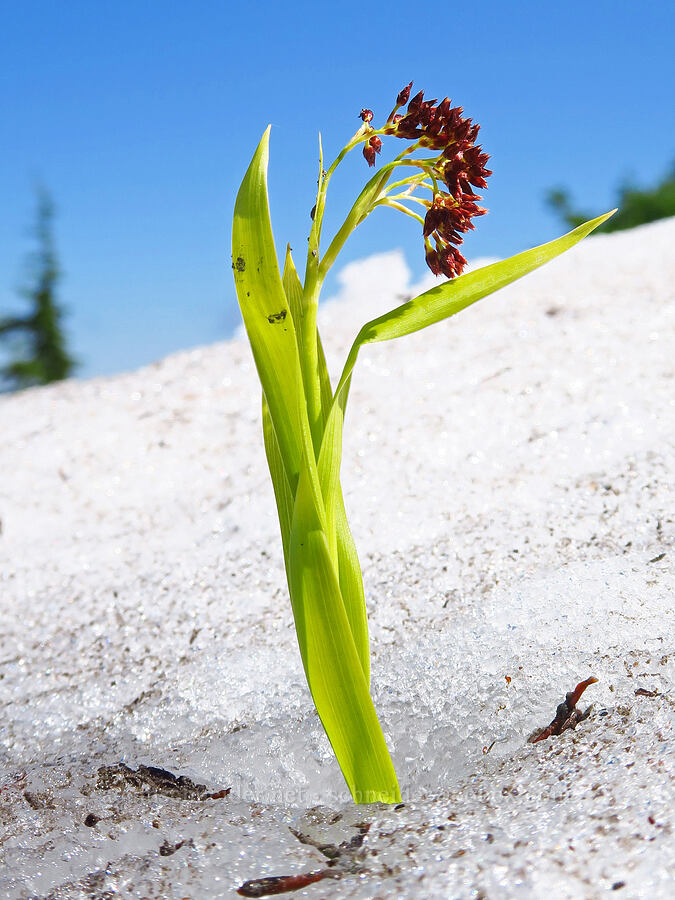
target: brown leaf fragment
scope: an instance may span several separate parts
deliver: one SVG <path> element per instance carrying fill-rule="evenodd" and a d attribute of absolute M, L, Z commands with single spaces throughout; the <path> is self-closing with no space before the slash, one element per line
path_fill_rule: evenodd
<path fill-rule="evenodd" d="M 164 857 L 172 855 L 184 845 L 186 841 L 182 840 L 172 845 L 168 840 L 165 840 L 159 848 L 159 855 Z"/>
<path fill-rule="evenodd" d="M 340 873 L 334 869 L 325 868 L 314 872 L 296 875 L 274 876 L 246 881 L 238 888 L 237 893 L 243 897 L 256 898 L 280 894 L 292 891 L 299 890 L 326 878 L 336 879 L 341 877 Z"/>
<path fill-rule="evenodd" d="M 585 711 L 577 710 L 576 705 L 583 693 L 589 685 L 597 683 L 598 679 L 593 676 L 584 681 L 580 682 L 573 691 L 567 693 L 564 701 L 558 705 L 555 716 L 549 725 L 527 738 L 529 743 L 535 743 L 561 733 L 570 728 L 574 729 L 578 723 L 584 720 L 590 713 L 590 707 Z"/>
<path fill-rule="evenodd" d="M 219 799 L 226 797 L 230 792 L 229 788 L 210 793 L 204 784 L 194 782 L 189 777 L 182 775 L 178 776 L 168 770 L 155 766 L 139 765 L 136 771 L 123 763 L 114 765 L 98 767 L 95 789 L 104 791 L 114 789 L 122 791 L 131 790 L 140 793 L 144 796 L 150 796 L 158 794 L 181 800 L 194 800 Z"/>

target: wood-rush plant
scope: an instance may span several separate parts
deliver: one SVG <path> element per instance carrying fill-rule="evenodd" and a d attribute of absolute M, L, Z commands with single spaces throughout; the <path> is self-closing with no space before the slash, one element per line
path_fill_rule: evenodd
<path fill-rule="evenodd" d="M 486 188 L 488 157 L 476 143 L 479 128 L 447 99 L 424 101 L 422 91 L 409 101 L 412 82 L 398 94 L 395 107 L 382 127 L 374 128 L 372 110 L 361 110 L 362 125 L 325 171 L 320 143 L 318 188 L 309 240 L 304 282 L 300 281 L 288 247 L 281 275 L 275 251 L 267 195 L 268 127 L 245 175 L 236 200 L 233 228 L 233 268 L 239 302 L 261 383 L 264 442 L 278 509 L 287 579 L 301 656 L 311 694 L 350 791 L 356 803 L 400 801 L 397 779 L 370 694 L 369 646 L 362 576 L 354 542 L 347 521 L 340 482 L 343 422 L 352 373 L 362 345 L 402 337 L 448 317 L 529 272 L 568 249 L 608 218 L 608 214 L 589 221 L 559 239 L 461 276 L 466 261 L 458 250 L 463 234 L 474 227 L 471 219 L 485 213 L 473 188 Z M 336 388 L 333 392 L 316 323 L 318 302 L 323 281 L 352 231 L 379 206 L 398 210 L 422 224 L 426 261 L 433 273 L 450 278 L 364 325 L 352 345 Z M 370 178 L 325 250 L 321 242 L 327 191 L 336 169 L 350 151 L 361 146 L 366 161 L 373 168 L 386 135 L 406 141 L 404 149 Z"/>

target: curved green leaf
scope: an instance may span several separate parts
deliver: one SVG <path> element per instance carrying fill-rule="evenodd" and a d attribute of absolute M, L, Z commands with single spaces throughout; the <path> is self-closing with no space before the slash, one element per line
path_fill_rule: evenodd
<path fill-rule="evenodd" d="M 326 514 L 304 408 L 293 427 L 305 433 L 290 435 L 301 455 L 296 485 L 290 483 L 284 457 L 289 448 L 282 449 L 266 391 L 262 403 L 264 443 L 278 510 L 288 582 L 300 650 L 308 683 L 318 712 L 355 802 L 397 802 L 400 797 L 393 768 L 369 693 L 368 637 L 363 590 L 356 552 L 347 524 L 339 485 L 330 515 L 334 537 L 331 553 L 327 538 Z M 267 270 L 263 284 L 238 285 L 239 297 L 262 382 L 277 388 L 285 373 L 277 370 L 278 354 L 290 348 L 268 338 L 268 329 L 255 328 L 260 319 L 259 293 L 266 285 L 272 294 L 278 290 L 274 271 Z M 302 312 L 302 288 L 288 250 L 281 284 L 289 312 L 287 324 L 298 323 Z M 248 253 L 258 254 L 272 234 L 250 224 L 247 234 L 239 223 L 239 237 Z M 319 372 L 323 417 L 327 416 L 333 398 L 323 351 L 317 333 Z M 304 394 L 290 378 L 275 397 L 282 415 L 294 402 L 293 383 L 299 396 L 298 403 L 304 403 Z M 264 193 L 264 179 L 259 177 L 251 192 Z M 257 196 L 258 215 L 265 215 L 266 205 Z M 265 168 L 261 157 L 256 175 Z"/>
<path fill-rule="evenodd" d="M 590 233 L 612 215 L 612 211 L 580 226 L 560 238 L 438 285 L 385 314 L 365 324 L 353 344 L 336 390 L 324 432 L 318 463 L 319 477 L 326 507 L 331 507 L 339 476 L 342 447 L 343 422 L 352 373 L 361 347 L 365 344 L 390 340 L 407 335 L 456 314 L 470 305 L 525 275 L 569 249 Z"/>
<path fill-rule="evenodd" d="M 316 514 L 307 467 L 303 465 L 299 478 L 290 539 L 289 560 L 291 595 L 297 635 L 307 679 L 316 707 L 354 800 L 358 803 L 400 802 L 400 793 L 394 769 L 369 692 L 368 685 L 355 645 L 325 533 Z"/>
<path fill-rule="evenodd" d="M 326 528 L 329 545 L 332 554 L 336 553 L 340 587 L 346 612 L 351 628 L 354 641 L 367 683 L 370 684 L 370 661 L 368 628 L 363 579 L 356 546 L 348 523 L 341 486 L 338 479 L 332 486 L 330 493 L 322 487 L 322 495 L 334 498 L 334 502 L 326 510 L 327 523 Z M 320 377 L 323 427 L 328 419 L 333 399 L 329 376 L 320 337 L 317 330 L 318 368 Z"/>
<path fill-rule="evenodd" d="M 302 357 L 302 336 L 301 319 L 303 315 L 303 287 L 294 264 L 290 245 L 287 245 L 282 281 L 283 286 L 294 323 L 299 352 Z"/>
<path fill-rule="evenodd" d="M 345 609 L 358 655 L 368 684 L 370 680 L 370 663 L 368 630 L 363 580 L 356 547 L 348 524 L 341 487 L 338 482 L 331 494 L 335 502 L 325 509 L 327 522 L 326 529 L 331 555 L 335 561 Z M 287 525 L 290 521 L 289 509 L 290 493 L 284 479 L 274 473 L 279 471 L 278 445 L 270 425 L 265 429 L 265 444 L 274 483 L 284 545 L 287 546 Z M 302 354 L 302 330 L 301 326 L 303 290 L 293 262 L 291 250 L 288 246 L 282 280 L 296 328 L 300 354 Z M 333 398 L 329 375 L 320 337 L 317 330 L 317 367 L 320 386 L 322 429 L 328 417 Z M 328 494 L 322 490 L 324 498 Z"/>
<path fill-rule="evenodd" d="M 362 344 L 394 339 L 412 333 L 453 315 L 479 300 L 520 278 L 571 248 L 609 218 L 613 211 L 589 221 L 557 239 L 435 286 L 391 311 L 367 323 L 362 329 L 355 343 Z"/>
<path fill-rule="evenodd" d="M 271 226 L 267 190 L 268 147 L 270 127 L 263 136 L 241 184 L 235 203 L 232 240 L 232 264 L 238 300 L 289 483 L 292 491 L 297 483 L 303 444 L 307 428 L 303 386 L 294 324 L 281 280 Z"/>

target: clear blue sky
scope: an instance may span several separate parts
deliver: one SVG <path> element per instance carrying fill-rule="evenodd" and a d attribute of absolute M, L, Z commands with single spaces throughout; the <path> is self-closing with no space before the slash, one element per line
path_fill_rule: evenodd
<path fill-rule="evenodd" d="M 57 204 L 56 239 L 64 275 L 59 298 L 68 309 L 67 328 L 83 376 L 131 369 L 175 350 L 228 337 L 238 318 L 229 259 L 231 213 L 238 185 L 263 129 L 272 122 L 270 195 L 277 246 L 290 242 L 302 261 L 316 181 L 317 133 L 321 129 L 326 154 L 331 159 L 356 128 L 359 109 L 366 105 L 385 118 L 399 89 L 411 78 L 433 98 L 448 95 L 482 125 L 481 137 L 495 171 L 484 200 L 491 211 L 465 243 L 467 255 L 506 255 L 553 237 L 563 229 L 542 202 L 548 186 L 569 185 L 579 206 L 597 213 L 611 207 L 617 183 L 627 175 L 648 184 L 664 173 L 675 153 L 673 38 L 675 31 L 674 0 L 646 2 L 477 2 L 424 4 L 344 0 L 340 3 L 133 0 L 3 1 L 0 7 L 0 313 L 17 308 L 35 205 L 34 183 L 44 182 Z M 342 262 L 400 246 L 416 276 L 425 270 L 417 225 L 387 210 L 372 216 L 346 247 Z M 367 176 L 365 162 L 356 158 L 331 185 L 334 223 Z"/>

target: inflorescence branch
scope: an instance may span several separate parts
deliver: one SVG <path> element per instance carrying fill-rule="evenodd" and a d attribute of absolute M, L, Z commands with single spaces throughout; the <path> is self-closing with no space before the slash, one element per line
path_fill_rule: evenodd
<path fill-rule="evenodd" d="M 487 212 L 477 203 L 481 198 L 473 188 L 487 188 L 487 179 L 492 173 L 486 167 L 489 157 L 476 142 L 480 126 L 464 116 L 462 107 L 453 107 L 447 97 L 439 103 L 435 100 L 424 101 L 423 90 L 410 99 L 412 81 L 397 96 L 395 105 L 383 126 L 377 129 L 372 125 L 373 111 L 364 107 L 360 113 L 362 124 L 326 172 L 321 172 L 312 232 L 316 239 L 315 247 L 310 236 L 310 251 L 317 251 L 311 262 L 316 266 L 316 280 L 319 286 L 350 233 L 376 206 L 388 206 L 412 216 L 422 222 L 426 261 L 433 273 L 451 278 L 461 273 L 467 261 L 457 248 L 463 243 L 463 235 L 474 228 L 473 219 Z M 382 150 L 382 137 L 392 136 L 413 142 L 392 161 L 384 166 L 366 185 L 322 259 L 318 262 L 318 243 L 327 187 L 333 173 L 339 164 L 353 148 L 363 143 L 363 156 L 371 167 L 375 166 L 377 156 Z M 396 169 L 407 167 L 417 172 L 387 186 L 389 179 Z M 423 219 L 406 207 L 404 200 L 420 204 L 427 210 Z M 431 194 L 431 198 L 417 196 L 413 193 L 418 188 Z M 412 157 L 419 150 L 431 155 Z M 392 191 L 404 188 L 396 195 Z"/>

